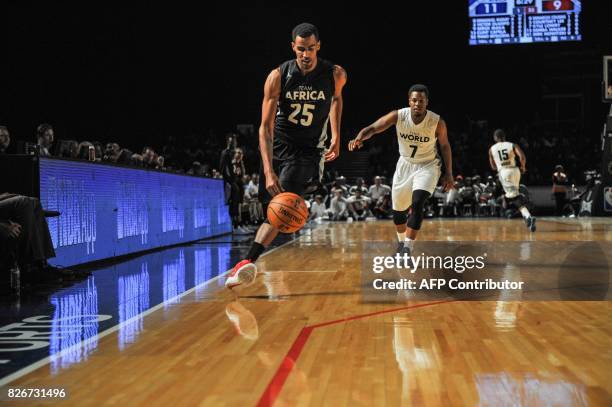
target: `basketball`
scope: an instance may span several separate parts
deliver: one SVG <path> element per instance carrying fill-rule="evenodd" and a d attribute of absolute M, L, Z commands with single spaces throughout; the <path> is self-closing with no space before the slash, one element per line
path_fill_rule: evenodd
<path fill-rule="evenodd" d="M 292 233 L 302 228 L 306 222 L 308 215 L 308 209 L 303 199 L 297 194 L 289 192 L 284 192 L 275 196 L 269 204 L 267 210 L 267 217 L 271 225 L 280 230 L 281 233 Z"/>

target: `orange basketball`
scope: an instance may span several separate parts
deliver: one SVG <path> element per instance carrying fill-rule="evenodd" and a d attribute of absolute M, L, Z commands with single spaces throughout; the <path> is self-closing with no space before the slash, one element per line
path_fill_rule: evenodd
<path fill-rule="evenodd" d="M 292 233 L 302 228 L 306 222 L 308 215 L 308 209 L 303 199 L 297 194 L 289 192 L 284 192 L 275 196 L 269 204 L 267 210 L 267 217 L 271 225 L 278 229 L 283 233 Z"/>

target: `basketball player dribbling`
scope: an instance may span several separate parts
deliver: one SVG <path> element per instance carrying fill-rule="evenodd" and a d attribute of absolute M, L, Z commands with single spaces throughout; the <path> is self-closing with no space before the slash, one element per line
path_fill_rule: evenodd
<path fill-rule="evenodd" d="M 519 210 L 531 232 L 536 232 L 536 218 L 532 217 L 526 206 L 526 200 L 524 196 L 519 193 L 521 173 L 526 172 L 526 157 L 524 153 L 518 145 L 507 141 L 505 133 L 501 128 L 494 131 L 493 138 L 496 143 L 489 149 L 489 160 L 491 168 L 495 171 L 498 171 L 498 176 L 504 190 L 507 203 L 514 206 Z M 516 166 L 515 157 L 518 157 L 520 162 L 520 170 Z"/>
<path fill-rule="evenodd" d="M 356 138 L 349 142 L 349 152 L 361 148 L 365 141 L 395 125 L 398 141 L 400 155 L 393 178 L 392 197 L 393 220 L 395 225 L 398 241 L 398 253 L 410 255 L 416 238 L 422 224 L 424 204 L 434 191 L 440 177 L 441 165 L 435 142 L 439 144 L 446 171 L 442 177 L 442 182 L 445 192 L 454 187 L 452 168 L 452 156 L 451 147 L 448 140 L 446 124 L 439 115 L 427 109 L 429 93 L 426 86 L 418 84 L 408 89 L 409 107 L 392 111 L 360 131 Z M 409 208 L 413 208 L 409 216 Z"/>
<path fill-rule="evenodd" d="M 313 24 L 303 23 L 294 28 L 292 34 L 292 48 L 297 58 L 285 62 L 270 72 L 264 86 L 261 125 L 259 129 L 260 152 L 262 161 L 259 194 L 265 212 L 272 197 L 284 191 L 303 195 L 312 184 L 319 184 L 322 174 L 324 161 L 331 161 L 338 157 L 340 149 L 340 127 L 343 103 L 342 90 L 347 80 L 344 68 L 317 57 L 320 49 L 319 32 Z M 250 284 L 255 280 L 257 269 L 255 263 L 266 247 L 272 243 L 280 231 L 266 221 L 260 227 L 246 257 L 235 265 L 225 282 L 227 288 Z M 328 150 L 324 152 L 328 121 L 331 128 L 331 143 Z"/>

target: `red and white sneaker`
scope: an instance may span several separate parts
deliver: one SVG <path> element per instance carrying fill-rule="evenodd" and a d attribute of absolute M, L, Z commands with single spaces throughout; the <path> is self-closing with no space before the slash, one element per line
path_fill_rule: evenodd
<path fill-rule="evenodd" d="M 240 285 L 248 286 L 254 282 L 256 277 L 257 272 L 257 268 L 255 264 L 251 260 L 245 259 L 236 264 L 232 270 L 227 277 L 225 283 L 226 288 L 231 289 Z"/>

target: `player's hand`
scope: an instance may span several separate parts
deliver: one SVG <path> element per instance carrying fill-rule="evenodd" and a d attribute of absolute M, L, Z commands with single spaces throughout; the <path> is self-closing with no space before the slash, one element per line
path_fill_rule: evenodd
<path fill-rule="evenodd" d="M 335 160 L 340 154 L 340 143 L 338 142 L 334 142 L 332 143 L 331 143 L 330 147 L 326 152 L 324 156 L 325 162 L 327 162 Z"/>
<path fill-rule="evenodd" d="M 8 231 L 10 237 L 15 239 L 19 238 L 19 237 L 21 233 L 21 225 L 17 223 L 15 223 L 9 220 Z"/>
<path fill-rule="evenodd" d="M 443 190 L 444 192 L 448 192 L 450 189 L 454 189 L 455 188 L 454 183 L 454 179 L 453 175 L 449 173 L 445 173 L 442 178 L 442 182 Z"/>
<path fill-rule="evenodd" d="M 266 188 L 269 193 L 273 197 L 277 195 L 282 192 L 283 192 L 283 189 L 280 184 L 279 180 L 277 176 L 274 172 L 272 172 L 266 175 L 265 174 L 266 184 Z"/>
<path fill-rule="evenodd" d="M 350 141 L 348 147 L 350 152 L 351 151 L 352 151 L 362 148 L 363 146 L 364 141 L 362 139 L 360 135 L 359 134 L 356 138 Z"/>
<path fill-rule="evenodd" d="M 520 170 L 523 175 L 526 171 L 526 167 L 525 166 L 521 166 L 520 169 Z"/>

